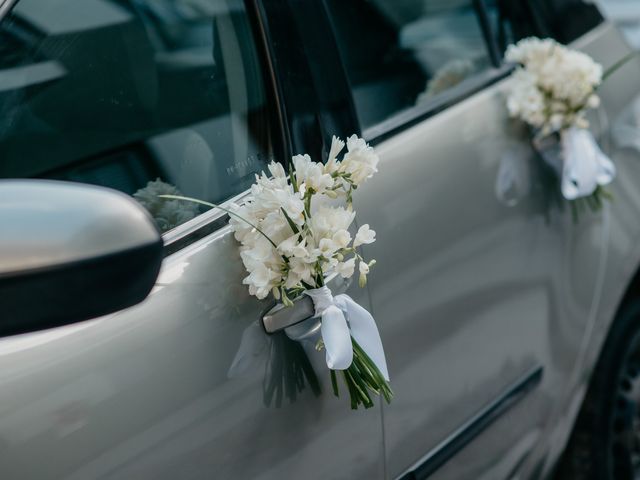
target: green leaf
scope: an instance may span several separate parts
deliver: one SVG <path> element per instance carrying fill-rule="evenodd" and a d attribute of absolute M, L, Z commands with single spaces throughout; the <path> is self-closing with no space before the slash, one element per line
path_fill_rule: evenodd
<path fill-rule="evenodd" d="M 336 374 L 335 370 L 330 370 L 331 381 L 333 392 L 336 397 L 339 397 L 339 392 Z"/>
<path fill-rule="evenodd" d="M 280 207 L 281 210 L 290 227 L 293 231 L 295 234 L 299 234 L 299 229 L 295 223 L 292 220 L 283 207 Z"/>
<path fill-rule="evenodd" d="M 289 175 L 290 181 L 294 191 L 296 194 L 299 190 L 295 173 L 292 162 L 291 164 L 290 162 L 289 169 Z"/>

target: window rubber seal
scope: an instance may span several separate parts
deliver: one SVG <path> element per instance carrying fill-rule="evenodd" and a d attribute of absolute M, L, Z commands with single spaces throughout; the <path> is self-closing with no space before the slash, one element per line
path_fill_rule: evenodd
<path fill-rule="evenodd" d="M 0 0 L 0 21 L 2 21 L 5 16 L 9 13 L 18 0 Z"/>

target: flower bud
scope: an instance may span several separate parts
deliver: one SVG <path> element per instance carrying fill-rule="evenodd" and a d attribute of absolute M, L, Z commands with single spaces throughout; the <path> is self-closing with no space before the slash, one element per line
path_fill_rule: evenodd
<path fill-rule="evenodd" d="M 336 199 L 338 196 L 338 194 L 333 190 L 326 190 L 324 193 L 326 196 L 332 199 Z"/>

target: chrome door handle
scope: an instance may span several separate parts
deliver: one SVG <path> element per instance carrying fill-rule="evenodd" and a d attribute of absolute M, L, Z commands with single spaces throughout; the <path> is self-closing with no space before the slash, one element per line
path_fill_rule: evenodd
<path fill-rule="evenodd" d="M 309 319 L 315 315 L 315 309 L 313 302 L 309 296 L 303 294 L 294 301 L 294 305 L 290 307 L 286 307 L 279 303 L 264 314 L 262 320 L 265 329 L 267 333 L 274 333 L 280 331 Z M 338 275 L 334 274 L 326 279 L 327 284 L 335 294 L 345 292 L 351 284 L 351 279 L 343 279 Z"/>
<path fill-rule="evenodd" d="M 313 316 L 315 313 L 313 302 L 307 295 L 303 295 L 295 300 L 293 306 L 289 307 L 279 304 L 270 309 L 262 318 L 264 327 L 267 333 L 274 333 L 299 323 Z"/>

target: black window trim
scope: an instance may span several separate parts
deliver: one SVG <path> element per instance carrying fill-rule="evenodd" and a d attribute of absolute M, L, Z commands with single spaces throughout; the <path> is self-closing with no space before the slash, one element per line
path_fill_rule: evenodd
<path fill-rule="evenodd" d="M 8 14 L 14 5 L 19 0 L 0 0 L 0 21 Z"/>

